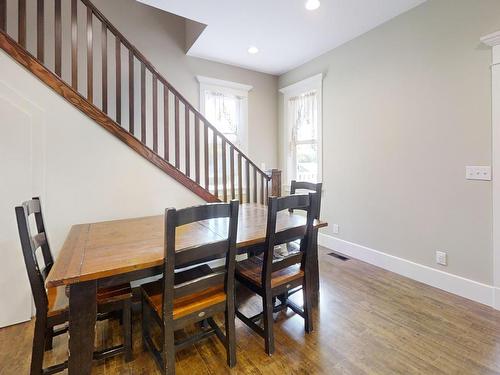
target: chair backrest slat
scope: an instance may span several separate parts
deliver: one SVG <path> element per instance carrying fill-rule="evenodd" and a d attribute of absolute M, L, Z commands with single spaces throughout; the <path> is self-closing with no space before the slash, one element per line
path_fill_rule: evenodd
<path fill-rule="evenodd" d="M 272 273 L 295 264 L 300 263 L 301 269 L 305 269 L 308 265 L 314 218 L 316 217 L 318 207 L 317 203 L 318 193 L 310 193 L 307 195 L 292 195 L 284 197 L 269 197 L 268 202 L 268 213 L 265 248 L 262 271 L 262 283 L 269 289 L 271 285 Z M 306 212 L 305 224 L 302 226 L 276 231 L 276 227 L 278 212 L 288 209 L 291 213 L 295 210 L 301 210 Z M 279 261 L 273 261 L 274 255 L 274 249 L 276 245 L 290 242 L 297 240 L 301 240 L 300 251 Z"/>
<path fill-rule="evenodd" d="M 314 183 L 302 181 L 298 181 L 292 180 L 291 185 L 291 190 L 297 190 L 295 189 L 304 190 L 308 190 L 316 192 L 320 192 L 317 189 L 319 184 L 320 185 L 322 184 L 320 183 Z M 295 194 L 295 191 L 291 192 L 293 194 Z"/>
<path fill-rule="evenodd" d="M 40 201 L 39 197 L 34 197 L 30 202 L 35 202 L 34 205 L 35 209 L 34 214 L 37 230 L 38 233 L 45 233 L 45 243 L 41 245 L 44 262 L 46 266 L 50 270 L 54 264 L 54 260 L 52 254 L 49 244 L 45 228 L 44 220 Z"/>
<path fill-rule="evenodd" d="M 31 200 L 23 203 L 23 205 L 26 205 L 27 211 L 28 216 L 35 213 L 40 213 L 41 211 L 41 209 L 39 199 L 35 198 Z"/>
<path fill-rule="evenodd" d="M 224 284 L 226 275 L 226 271 L 219 271 L 191 280 L 181 284 L 174 285 L 174 298 L 179 298 L 188 295 L 196 293 L 209 288 L 214 287 L 218 285 Z"/>
<path fill-rule="evenodd" d="M 189 208 L 180 210 L 177 211 L 176 218 L 176 226 L 180 226 L 192 223 L 206 220 L 210 219 L 221 218 L 225 218 L 230 217 L 230 205 L 223 203 L 213 203 Z"/>
<path fill-rule="evenodd" d="M 34 250 L 35 250 L 41 247 L 47 243 L 46 237 L 45 233 L 39 233 L 33 236 L 32 237 L 32 246 Z"/>
<path fill-rule="evenodd" d="M 304 254 L 301 252 L 295 254 L 287 256 L 280 260 L 274 261 L 272 264 L 272 272 L 275 272 L 282 269 L 302 262 Z"/>
<path fill-rule="evenodd" d="M 213 242 L 208 244 L 187 248 L 177 252 L 175 258 L 175 264 L 176 268 L 183 267 L 188 267 L 194 264 L 197 264 L 201 262 L 207 262 L 212 260 L 219 259 L 225 256 L 228 248 L 228 240 L 223 240 L 221 241 Z"/>
<path fill-rule="evenodd" d="M 303 226 L 292 228 L 286 229 L 278 232 L 277 231 L 275 235 L 274 242 L 275 246 L 278 245 L 285 243 L 290 242 L 301 239 L 305 236 L 307 228 L 307 227 L 308 226 L 304 225 Z"/>
<path fill-rule="evenodd" d="M 45 287 L 45 281 L 54 263 L 52 255 L 45 230 L 44 222 L 39 198 L 36 197 L 31 200 L 25 202 L 15 208 L 17 222 L 21 245 L 26 268 L 37 311 L 42 312 L 46 312 L 48 305 L 47 293 Z M 29 220 L 29 215 L 34 215 L 36 224 L 36 232 L 33 236 Z M 43 268 L 39 263 L 36 253 L 38 249 L 41 249 L 44 262 Z"/>
<path fill-rule="evenodd" d="M 170 324 L 173 319 L 173 305 L 174 299 L 200 292 L 218 285 L 223 285 L 227 296 L 227 308 L 234 309 L 234 276 L 239 203 L 237 200 L 232 200 L 229 204 L 225 203 L 208 204 L 179 210 L 173 209 L 167 209 L 165 213 L 165 248 L 163 306 L 163 318 L 164 324 Z M 219 218 L 227 218 L 228 232 L 228 237 L 219 241 L 200 244 L 196 246 L 183 249 L 175 249 L 176 228 L 187 224 Z M 216 259 L 225 259 L 224 266 L 214 270 L 204 263 Z M 176 268 L 193 267 L 187 271 L 183 270 L 176 274 Z M 181 274 L 185 279 L 181 281 L 180 276 Z"/>
<path fill-rule="evenodd" d="M 277 199 L 277 212 L 281 211 L 285 209 L 307 209 L 309 205 L 309 196 L 306 194 L 302 194 L 300 195 L 291 195 L 283 198 L 287 199 Z"/>

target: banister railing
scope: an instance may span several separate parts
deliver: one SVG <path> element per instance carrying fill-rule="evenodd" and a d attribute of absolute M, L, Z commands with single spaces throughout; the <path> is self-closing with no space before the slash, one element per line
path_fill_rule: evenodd
<path fill-rule="evenodd" d="M 153 153 L 220 200 L 238 199 L 242 202 L 266 202 L 269 194 L 280 194 L 280 183 L 276 183 L 279 172 L 265 173 L 219 131 L 171 85 L 136 47 L 88 0 L 73 0 L 69 1 L 55 0 L 17 0 L 17 8 L 15 0 L 0 0 L 0 29 L 33 55 L 48 69 L 147 148 L 143 155 Z M 7 30 L 7 17 L 14 17 L 17 11 L 17 40 L 15 30 Z M 46 28 L 46 22 L 53 22 L 53 36 L 51 28 Z M 54 5 L 53 11 L 48 12 L 47 4 Z M 30 51 L 33 47 L 32 40 L 36 40 L 35 51 Z M 27 15 L 34 18 L 27 21 Z M 47 58 L 53 52 L 53 58 Z"/>

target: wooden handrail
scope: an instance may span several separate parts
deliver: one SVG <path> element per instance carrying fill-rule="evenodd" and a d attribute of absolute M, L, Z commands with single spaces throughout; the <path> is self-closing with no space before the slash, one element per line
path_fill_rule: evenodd
<path fill-rule="evenodd" d="M 6 23 L 7 17 L 7 11 L 6 6 L 7 8 L 7 2 L 6 0 L 2 0 L 1 2 L 0 0 L 0 30 L 5 31 L 7 22 Z"/>
<path fill-rule="evenodd" d="M 260 201 L 265 202 L 269 193 L 269 182 L 271 182 L 273 196 L 277 192 L 276 173 L 269 174 L 260 168 L 221 132 L 163 77 L 153 64 L 114 26 L 90 0 L 79 0 L 85 7 L 85 40 L 79 43 L 77 0 L 71 0 L 69 16 L 62 16 L 61 0 L 54 0 L 54 26 L 53 30 L 54 50 L 54 66 L 52 71 L 44 66 L 45 20 L 45 0 L 36 0 L 37 20 L 35 29 L 36 35 L 36 59 L 27 49 L 26 40 L 32 26 L 26 23 L 27 0 L 18 0 L 17 25 L 17 43 L 8 34 L 6 0 L 0 0 L 0 32 L 4 34 L 1 47 L 43 81 L 108 130 L 124 141 L 146 158 L 208 201 L 218 200 L 220 195 L 225 200 L 233 198 L 237 195 L 241 202 Z M 114 56 L 116 70 L 113 74 L 115 81 L 115 119 L 109 115 L 108 64 L 110 51 Z M 69 20 L 71 24 L 71 54 L 62 53 L 62 20 Z M 94 82 L 94 49 L 96 42 L 96 32 L 101 35 L 99 50 L 101 78 L 99 82 Z M 78 81 L 79 69 L 78 62 L 79 49 L 84 49 L 83 53 L 86 58 L 85 66 L 79 70 L 87 76 L 87 84 L 83 86 L 84 92 L 79 92 Z M 122 88 L 124 78 L 125 92 L 128 97 L 128 124 L 122 124 Z M 71 58 L 71 83 L 65 82 L 62 74 L 63 58 Z M 125 54 L 129 56 L 125 67 L 128 77 L 122 76 L 122 46 L 126 49 Z M 159 126 L 163 129 L 163 156 L 159 156 Z M 158 105 L 163 106 L 163 124 L 159 125 Z M 94 103 L 94 97 L 101 95 L 101 107 Z M 115 37 L 114 48 L 108 48 L 109 38 Z M 169 155 L 171 136 L 174 140 L 173 155 Z M 152 92 L 147 89 L 150 76 L 152 79 Z M 100 29 L 95 26 L 94 17 L 101 22 Z M 194 160 L 191 160 L 191 147 L 194 141 Z M 140 75 L 135 77 L 135 67 L 140 67 Z M 174 105 L 169 104 L 169 94 L 173 95 Z M 163 89 L 163 99 L 159 95 L 159 88 Z M 152 97 L 152 109 L 151 103 L 145 96 Z M 172 110 L 174 122 L 170 125 Z M 41 74 L 40 65 L 46 70 Z M 149 122 L 152 118 L 152 134 Z M 181 118 L 185 123 L 181 128 Z M 152 110 L 152 116 L 146 115 Z M 259 194 L 259 176 L 261 180 Z M 149 140 L 151 148 L 146 145 Z"/>

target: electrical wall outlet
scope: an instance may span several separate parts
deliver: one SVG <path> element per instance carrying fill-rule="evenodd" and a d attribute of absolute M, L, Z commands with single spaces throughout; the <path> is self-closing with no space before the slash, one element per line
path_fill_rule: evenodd
<path fill-rule="evenodd" d="M 339 234 L 339 225 L 337 224 L 333 224 L 332 227 L 333 233 L 335 234 Z"/>
<path fill-rule="evenodd" d="M 466 179 L 471 180 L 483 180 L 490 181 L 491 179 L 491 167 L 489 166 L 466 166 Z"/>
<path fill-rule="evenodd" d="M 447 253 L 445 252 L 440 251 L 436 251 L 436 263 L 445 266 L 447 266 Z"/>

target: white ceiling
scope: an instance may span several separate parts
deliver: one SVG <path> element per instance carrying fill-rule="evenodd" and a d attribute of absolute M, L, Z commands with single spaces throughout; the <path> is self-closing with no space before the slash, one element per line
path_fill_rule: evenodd
<path fill-rule="evenodd" d="M 309 11 L 304 8 L 305 0 L 137 0 L 144 3 L 158 8 L 208 25 L 190 49 L 188 55 L 239 66 L 262 72 L 279 75 L 290 70 L 370 30 L 396 16 L 424 2 L 426 0 L 321 0 L 321 7 L 314 11 Z M 248 54 L 247 49 L 252 45 L 259 47 L 259 53 L 255 55 Z"/>

